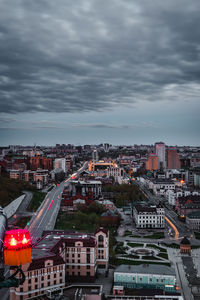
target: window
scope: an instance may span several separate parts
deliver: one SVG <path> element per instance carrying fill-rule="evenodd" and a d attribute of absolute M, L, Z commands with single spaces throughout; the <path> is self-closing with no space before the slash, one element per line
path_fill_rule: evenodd
<path fill-rule="evenodd" d="M 80 269 L 80 265 L 78 265 L 78 269 Z"/>
<path fill-rule="evenodd" d="M 35 282 L 38 282 L 38 278 L 35 278 Z"/>
<path fill-rule="evenodd" d="M 41 288 L 44 288 L 44 283 L 41 283 Z"/>
<path fill-rule="evenodd" d="M 74 258 L 74 254 L 72 254 L 73 259 Z"/>
<path fill-rule="evenodd" d="M 135 280 L 135 277 L 132 277 L 132 280 Z"/>
<path fill-rule="evenodd" d="M 78 272 L 78 276 L 80 276 L 80 272 Z"/>
<path fill-rule="evenodd" d="M 60 283 L 62 283 L 62 279 L 60 279 Z"/>
<path fill-rule="evenodd" d="M 87 254 L 87 263 L 90 263 L 90 254 Z"/>
<path fill-rule="evenodd" d="M 80 263 L 80 259 L 78 259 L 78 263 Z"/>
<path fill-rule="evenodd" d="M 20 292 L 23 292 L 23 287 L 21 287 L 20 290 Z"/>
<path fill-rule="evenodd" d="M 57 274 L 55 272 L 54 277 L 55 279 Z"/>
<path fill-rule="evenodd" d="M 50 286 L 50 281 L 48 281 L 48 286 Z"/>
<path fill-rule="evenodd" d="M 72 259 L 72 263 L 74 263 L 74 259 Z"/>
<path fill-rule="evenodd" d="M 80 258 L 80 254 L 78 254 L 78 258 Z"/>
<path fill-rule="evenodd" d="M 76 267 L 73 265 L 72 268 L 73 269 Z"/>
<path fill-rule="evenodd" d="M 49 280 L 50 279 L 50 275 L 48 275 L 47 279 Z"/>
<path fill-rule="evenodd" d="M 60 272 L 60 277 L 62 277 L 62 272 Z"/>
<path fill-rule="evenodd" d="M 87 265 L 87 269 L 90 269 L 90 265 Z"/>
<path fill-rule="evenodd" d="M 44 276 L 42 276 L 41 279 L 41 281 L 44 281 Z"/>
<path fill-rule="evenodd" d="M 90 252 L 90 248 L 86 248 L 88 249 L 85 251 Z"/>
<path fill-rule="evenodd" d="M 87 272 L 87 276 L 90 276 L 90 272 Z"/>
<path fill-rule="evenodd" d="M 54 280 L 54 285 L 56 285 L 56 280 Z"/>
<path fill-rule="evenodd" d="M 31 284 L 31 279 L 29 279 L 28 282 L 28 284 Z"/>
<path fill-rule="evenodd" d="M 105 241 L 104 240 L 104 236 L 103 235 L 99 235 L 98 237 L 98 241 L 101 242 Z"/>
<path fill-rule="evenodd" d="M 38 287 L 37 283 L 35 286 L 35 289 L 39 288 Z"/>

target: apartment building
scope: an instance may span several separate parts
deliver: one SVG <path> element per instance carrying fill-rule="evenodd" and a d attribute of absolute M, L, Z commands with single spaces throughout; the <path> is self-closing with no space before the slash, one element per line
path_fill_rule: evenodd
<path fill-rule="evenodd" d="M 37 248 L 32 250 L 32 262 L 22 266 L 22 269 L 24 273 L 26 278 L 24 284 L 19 286 L 18 288 L 10 288 L 10 300 L 21 300 L 39 296 L 46 294 L 49 289 L 61 288 L 65 286 L 65 263 L 62 257 L 53 253 L 48 252 L 44 249 Z"/>
<path fill-rule="evenodd" d="M 12 288 L 10 291 L 10 300 L 22 300 L 46 294 L 46 293 L 51 290 L 64 288 L 65 284 L 73 281 L 90 282 L 95 281 L 97 270 L 99 266 L 103 267 L 105 271 L 108 269 L 109 255 L 109 231 L 101 227 L 94 234 L 76 233 L 64 231 L 47 231 L 43 233 L 43 237 L 37 243 L 32 251 L 32 262 L 23 266 L 23 270 L 26 277 L 24 284 L 17 288 Z"/>
<path fill-rule="evenodd" d="M 165 213 L 164 208 L 157 206 L 159 207 L 153 206 L 150 207 L 146 205 L 137 204 L 133 209 L 133 217 L 137 228 L 164 228 L 165 226 Z"/>

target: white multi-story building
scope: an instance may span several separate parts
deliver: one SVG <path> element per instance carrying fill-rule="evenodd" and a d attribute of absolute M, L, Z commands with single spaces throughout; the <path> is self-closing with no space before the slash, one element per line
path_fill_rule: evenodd
<path fill-rule="evenodd" d="M 152 179 L 147 181 L 148 188 L 153 190 L 154 194 L 158 195 L 162 195 L 164 196 L 167 190 L 175 190 L 175 187 L 179 185 L 180 185 L 180 183 L 169 179 Z"/>
<path fill-rule="evenodd" d="M 133 209 L 133 217 L 137 228 L 164 228 L 165 226 L 165 213 L 164 208 L 157 206 L 159 207 L 154 206 L 148 207 L 150 206 L 145 206 L 138 204 Z"/>
<path fill-rule="evenodd" d="M 176 199 L 179 197 L 185 197 L 191 195 L 200 195 L 200 192 L 196 191 L 184 190 L 167 190 L 165 196 L 168 201 L 169 204 L 173 206 L 175 206 L 176 202 Z"/>
<path fill-rule="evenodd" d="M 108 167 L 107 170 L 107 176 L 110 177 L 114 177 L 115 181 L 119 183 L 119 184 L 121 183 L 124 176 L 124 172 L 123 168 L 121 168 L 117 166 L 110 166 L 112 167 Z"/>
<path fill-rule="evenodd" d="M 54 169 L 62 169 L 66 174 L 67 170 L 66 159 L 64 158 L 56 158 L 54 161 Z"/>
<path fill-rule="evenodd" d="M 165 144 L 162 142 L 158 142 L 160 143 L 156 143 L 155 146 L 156 154 L 158 157 L 158 167 L 161 168 L 165 168 L 166 166 L 166 159 L 165 148 Z"/>

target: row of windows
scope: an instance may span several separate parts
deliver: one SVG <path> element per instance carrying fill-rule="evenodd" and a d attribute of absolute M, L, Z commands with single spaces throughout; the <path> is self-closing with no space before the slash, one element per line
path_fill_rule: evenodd
<path fill-rule="evenodd" d="M 75 251 L 80 252 L 81 252 L 81 249 L 83 248 L 77 248 L 79 247 L 75 248 L 68 248 L 67 246 L 66 251 L 69 252 L 77 252 Z M 90 248 L 86 248 L 86 251 L 89 252 L 90 252 Z"/>
<path fill-rule="evenodd" d="M 38 284 L 35 284 L 34 289 L 43 288 L 44 288 L 45 284 L 44 286 L 44 282 L 43 284 L 42 282 L 40 288 Z M 30 285 L 28 285 L 28 291 L 32 291 L 32 286 Z M 47 287 L 48 286 L 52 285 L 50 281 L 48 281 L 47 283 Z M 53 283 L 55 285 L 57 285 L 58 283 L 55 279 Z M 59 281 L 60 284 L 64 282 L 63 281 L 61 278 Z M 23 287 L 21 287 L 20 290 L 20 292 L 23 292 Z"/>
<path fill-rule="evenodd" d="M 69 269 L 71 267 L 73 269 L 78 268 L 76 269 L 80 269 L 82 267 L 80 265 L 76 266 L 72 265 L 73 266 L 69 265 L 66 265 L 66 269 Z M 90 265 L 87 265 L 86 268 L 89 269 L 90 269 Z"/>
<path fill-rule="evenodd" d="M 28 283 L 31 284 L 31 282 L 33 279 L 35 283 L 38 282 L 38 277 L 36 277 L 32 279 L 28 279 Z M 61 272 L 59 273 L 57 273 L 51 274 L 54 275 L 54 278 L 59 277 L 56 275 L 60 275 L 61 278 L 63 275 Z M 41 276 L 41 281 L 44 281 L 44 276 Z M 50 279 L 51 275 L 48 275 L 47 278 L 48 279 Z"/>
<path fill-rule="evenodd" d="M 80 276 L 80 272 L 76 272 L 78 273 L 76 275 L 75 272 L 71 272 L 73 273 L 70 275 L 70 273 L 68 272 L 65 274 L 68 276 Z M 89 271 L 88 273 L 87 271 L 86 276 L 90 276 L 91 275 Z"/>
<path fill-rule="evenodd" d="M 51 273 L 52 271 L 54 272 L 59 270 L 60 271 L 64 270 L 64 266 L 60 265 L 62 266 L 49 267 L 45 269 L 46 268 L 40 269 L 42 270 L 29 271 L 28 273 L 28 277 L 37 276 L 41 274 L 47 273 Z"/>

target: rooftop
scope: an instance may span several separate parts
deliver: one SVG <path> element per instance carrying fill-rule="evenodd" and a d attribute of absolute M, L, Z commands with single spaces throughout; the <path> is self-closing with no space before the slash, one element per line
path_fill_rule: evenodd
<path fill-rule="evenodd" d="M 115 273 L 132 273 L 149 274 L 164 275 L 175 276 L 175 271 L 174 269 L 164 265 L 146 264 L 142 264 L 144 265 L 133 265 L 135 266 L 129 265 L 121 265 L 115 269 Z"/>

